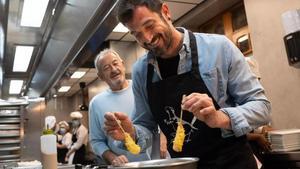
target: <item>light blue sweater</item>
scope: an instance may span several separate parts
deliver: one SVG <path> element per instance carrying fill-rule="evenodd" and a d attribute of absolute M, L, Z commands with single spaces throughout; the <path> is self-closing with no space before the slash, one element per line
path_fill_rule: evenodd
<path fill-rule="evenodd" d="M 130 117 L 135 108 L 134 103 L 134 99 L 132 89 L 132 83 L 133 82 L 129 81 L 129 85 L 127 88 L 120 91 L 112 91 L 109 89 L 97 95 L 91 100 L 89 110 L 90 142 L 94 151 L 98 156 L 102 157 L 102 155 L 106 150 L 110 150 L 119 155 L 125 155 L 130 162 L 136 161 L 149 160 L 150 158 L 150 152 L 148 148 L 147 152 L 142 152 L 138 155 L 134 155 L 129 152 L 125 149 L 123 144 L 119 141 L 114 140 L 106 134 L 104 128 L 103 130 L 104 124 L 104 114 L 107 112 L 122 112 L 128 114 Z"/>

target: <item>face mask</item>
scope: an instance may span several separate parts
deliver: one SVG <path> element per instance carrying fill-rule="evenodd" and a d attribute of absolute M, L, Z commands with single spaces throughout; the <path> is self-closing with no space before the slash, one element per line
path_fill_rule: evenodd
<path fill-rule="evenodd" d="M 62 134 L 62 135 L 66 133 L 66 129 L 65 128 L 61 128 L 60 130 L 60 134 Z"/>
<path fill-rule="evenodd" d="M 72 123 L 72 127 L 78 127 L 80 125 L 80 121 L 78 120 L 73 120 Z"/>

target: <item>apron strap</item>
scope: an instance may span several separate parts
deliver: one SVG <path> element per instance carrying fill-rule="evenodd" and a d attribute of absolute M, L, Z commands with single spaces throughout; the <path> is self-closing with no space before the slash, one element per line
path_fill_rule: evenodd
<path fill-rule="evenodd" d="M 154 72 L 154 66 L 153 65 L 149 63 L 147 67 L 148 67 L 147 70 L 147 83 L 146 88 L 147 86 L 147 91 L 150 91 L 150 87 L 152 83 L 152 79 Z"/>
<path fill-rule="evenodd" d="M 190 40 L 190 44 L 192 60 L 192 72 L 195 78 L 196 78 L 201 81 L 203 81 L 203 84 L 205 84 L 202 78 L 201 79 L 201 75 L 199 69 L 198 57 L 199 57 L 197 48 L 197 44 L 195 36 L 191 31 L 188 31 Z M 215 107 L 218 111 L 220 108 L 220 107 L 216 101 L 211 94 L 209 94 L 213 101 Z M 208 93 L 209 91 L 208 89 L 207 86 L 204 87 L 207 88 Z"/>
<path fill-rule="evenodd" d="M 191 31 L 188 31 L 189 36 L 190 40 L 191 55 L 192 57 L 192 68 L 193 72 L 199 75 L 200 75 L 199 67 L 198 58 L 198 53 L 197 48 L 196 39 L 194 35 Z"/>

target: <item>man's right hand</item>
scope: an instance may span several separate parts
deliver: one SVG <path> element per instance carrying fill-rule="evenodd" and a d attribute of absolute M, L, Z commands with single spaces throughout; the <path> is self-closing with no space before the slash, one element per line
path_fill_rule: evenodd
<path fill-rule="evenodd" d="M 129 162 L 126 156 L 125 155 L 121 155 L 116 157 L 112 160 L 111 164 L 114 166 L 121 166 L 121 165 Z"/>
<path fill-rule="evenodd" d="M 103 159 L 104 159 L 110 164 L 114 166 L 119 166 L 125 163 L 128 163 L 128 160 L 126 156 L 124 155 L 118 155 L 113 152 L 110 150 L 106 150 L 102 155 Z"/>
<path fill-rule="evenodd" d="M 160 133 L 160 158 L 162 159 L 166 159 L 167 157 L 168 152 L 167 147 L 167 141 L 166 137 L 162 131 Z"/>
<path fill-rule="evenodd" d="M 125 132 L 129 133 L 134 140 L 135 140 L 135 130 L 131 121 L 128 116 L 124 113 L 120 112 L 116 112 L 112 113 L 113 112 L 107 112 L 104 117 L 105 117 L 104 128 L 109 136 L 116 140 L 124 140 L 124 134 L 120 127 L 119 126 L 115 118 L 117 118 L 120 122 Z"/>

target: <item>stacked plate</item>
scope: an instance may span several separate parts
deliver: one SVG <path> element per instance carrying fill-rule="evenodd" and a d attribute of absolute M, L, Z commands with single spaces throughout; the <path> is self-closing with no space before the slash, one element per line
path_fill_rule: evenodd
<path fill-rule="evenodd" d="M 278 130 L 270 131 L 268 134 L 269 139 L 272 145 L 272 150 L 275 151 L 287 151 L 300 150 L 300 129 L 284 129 L 282 130 Z"/>

